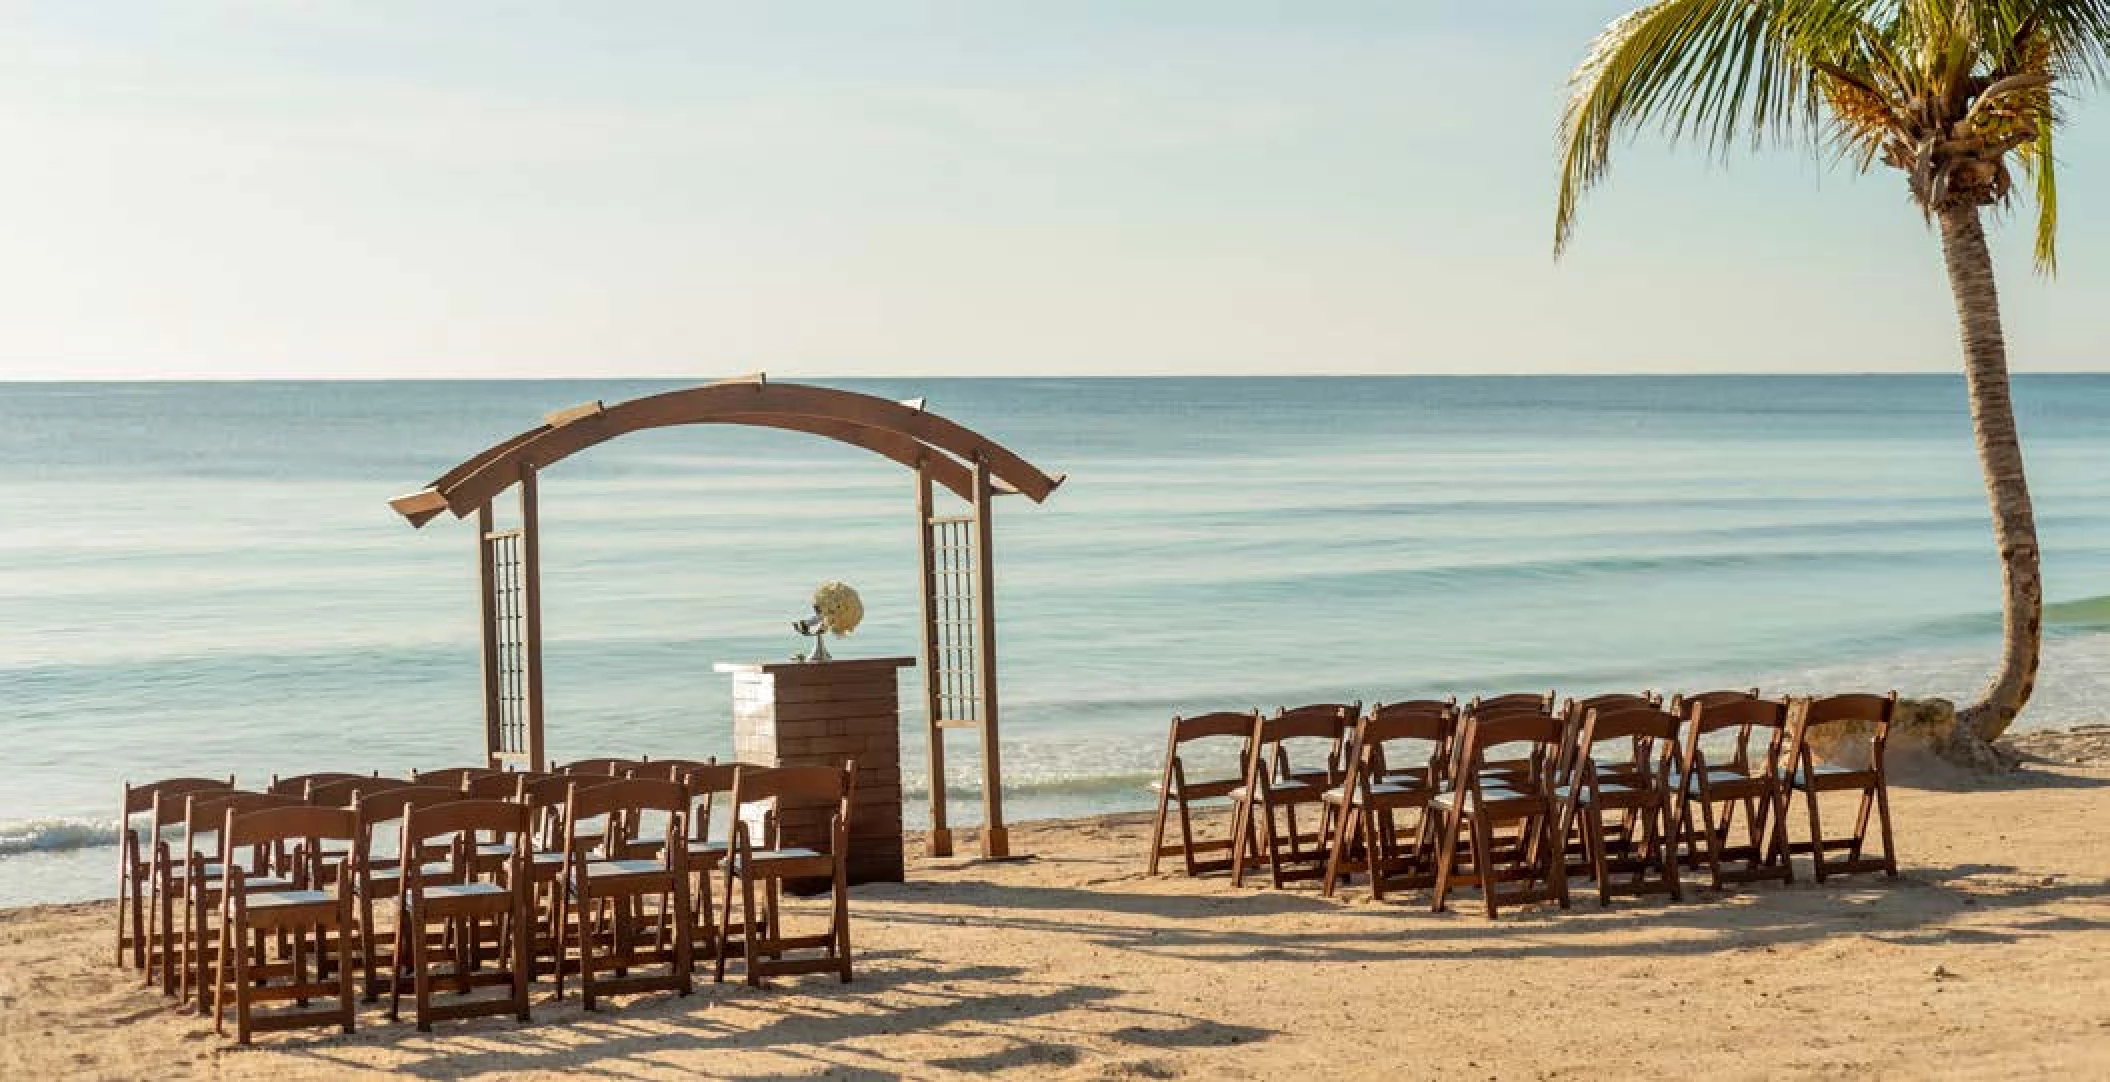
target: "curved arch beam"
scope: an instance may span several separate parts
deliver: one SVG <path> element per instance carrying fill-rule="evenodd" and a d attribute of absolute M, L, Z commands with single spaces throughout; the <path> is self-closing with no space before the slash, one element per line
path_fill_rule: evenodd
<path fill-rule="evenodd" d="M 608 439 L 644 429 L 699 423 L 736 423 L 806 432 L 865 448 L 909 467 L 929 469 L 933 480 L 969 500 L 973 495 L 971 463 L 980 460 L 1003 486 L 1041 503 L 1061 483 L 992 440 L 937 415 L 874 396 L 828 388 L 754 380 L 719 383 L 644 397 L 524 432 L 469 458 L 420 492 L 390 502 L 416 526 L 449 509 L 459 517 L 472 512 L 518 481 L 524 463 L 538 470 Z"/>

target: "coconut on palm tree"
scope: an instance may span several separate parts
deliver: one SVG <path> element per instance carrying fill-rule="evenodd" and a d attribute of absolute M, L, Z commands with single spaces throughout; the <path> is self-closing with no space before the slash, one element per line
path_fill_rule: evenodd
<path fill-rule="evenodd" d="M 2012 406 L 1999 303 L 1981 215 L 2026 187 L 2036 206 L 2036 260 L 2047 274 L 2054 269 L 2057 214 L 2054 149 L 2061 94 L 2101 79 L 2110 67 L 2110 0 L 1657 0 L 1610 24 L 1571 79 L 1572 95 L 1563 119 L 1555 252 L 1571 240 L 1581 195 L 1604 178 L 1615 137 L 1648 125 L 1722 149 L 1737 141 L 1804 136 L 1813 152 L 1830 147 L 1865 172 L 1880 164 L 1904 172 L 1911 199 L 1938 231 L 1960 324 L 1967 389 L 2003 575 L 2003 645 L 1999 667 L 1976 701 L 1958 712 L 1962 732 L 1990 742 L 2008 728 L 2031 696 L 2041 648 L 2042 594 L 2039 545 Z"/>

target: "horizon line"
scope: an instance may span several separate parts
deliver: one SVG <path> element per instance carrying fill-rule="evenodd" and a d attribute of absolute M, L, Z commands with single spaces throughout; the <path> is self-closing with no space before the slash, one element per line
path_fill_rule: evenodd
<path fill-rule="evenodd" d="M 1962 378 L 1963 371 L 1884 370 L 1847 371 L 1745 370 L 1713 372 L 1609 371 L 1542 372 L 1534 371 L 1486 372 L 1462 371 L 1418 372 L 1314 372 L 1079 374 L 848 374 L 800 373 L 781 381 L 862 381 L 951 380 L 991 382 L 1014 381 L 1093 381 L 1437 379 L 1716 379 L 1761 378 L 1843 379 L 1879 377 Z M 495 376 L 461 375 L 211 375 L 24 377 L 0 376 L 0 385 L 237 384 L 290 383 L 430 383 L 672 382 L 722 380 L 732 375 L 722 373 L 685 375 L 626 374 Z M 2009 371 L 2010 378 L 2110 376 L 2110 368 Z"/>

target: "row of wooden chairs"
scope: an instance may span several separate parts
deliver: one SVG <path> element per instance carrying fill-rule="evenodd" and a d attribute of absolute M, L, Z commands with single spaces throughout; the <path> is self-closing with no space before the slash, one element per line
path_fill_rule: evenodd
<path fill-rule="evenodd" d="M 1604 904 L 1619 893 L 1682 896 L 1681 869 L 1704 869 L 1711 885 L 1793 879 L 1792 853 L 1810 856 L 1816 877 L 1877 871 L 1897 875 L 1883 755 L 1898 696 L 1855 694 L 1816 698 L 1767 698 L 1754 689 L 1663 698 L 1653 693 L 1604 695 L 1562 701 L 1553 693 L 1523 693 L 1470 701 L 1418 700 L 1363 708 L 1357 703 L 1314 704 L 1275 712 L 1225 712 L 1173 719 L 1160 780 L 1147 866 L 1156 875 L 1162 858 L 1178 855 L 1188 876 L 1229 872 L 1235 885 L 1263 867 L 1274 885 L 1315 878 L 1329 897 L 1345 877 L 1364 875 L 1375 898 L 1392 889 L 1430 889 L 1437 910 L 1460 885 L 1477 888 L 1490 918 L 1504 905 L 1547 900 L 1566 907 L 1571 875 L 1592 879 Z M 1867 733 L 1865 763 L 1821 763 L 1815 751 L 1826 729 Z M 1851 831 L 1826 831 L 1820 797 L 1842 793 L 1858 799 Z M 1230 830 L 1213 838 L 1197 836 L 1197 805 L 1230 804 Z M 1791 842 L 1786 821 L 1798 793 L 1808 809 L 1808 837 Z M 1880 835 L 1881 853 L 1870 852 L 1872 825 Z M 1208 769 L 1212 744 L 1222 767 Z"/>
<path fill-rule="evenodd" d="M 223 1021 L 231 1007 L 242 1043 L 255 1031 L 313 1025 L 353 1027 L 358 975 L 368 1003 L 387 993 L 392 1021 L 406 992 L 414 997 L 419 1030 L 439 1020 L 497 1013 L 529 1018 L 529 983 L 550 975 L 561 999 L 567 975 L 577 974 L 587 1010 L 603 995 L 656 990 L 690 991 L 699 953 L 724 981 L 729 960 L 741 962 L 750 985 L 776 974 L 831 972 L 852 979 L 846 875 L 855 766 L 771 768 L 711 761 L 601 760 L 576 762 L 546 774 L 469 767 L 419 772 L 407 778 L 323 772 L 280 778 L 256 792 L 236 789 L 234 779 L 178 778 L 122 789 L 117 958 L 179 1002 Z M 780 916 L 781 891 L 788 880 L 825 885 L 834 899 L 825 933 L 787 937 Z M 784 844 L 775 810 L 786 804 L 833 806 L 833 822 L 824 846 Z M 714 805 L 724 795 L 730 825 L 722 840 L 713 837 Z M 297 1009 L 258 1015 L 255 1005 L 291 1000 Z M 504 986 L 503 999 L 473 998 L 473 988 Z M 462 997 L 434 1003 L 442 987 Z"/>

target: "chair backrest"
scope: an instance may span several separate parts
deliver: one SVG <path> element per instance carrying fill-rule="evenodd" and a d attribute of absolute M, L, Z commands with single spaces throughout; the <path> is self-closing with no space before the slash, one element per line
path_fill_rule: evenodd
<path fill-rule="evenodd" d="M 433 785 L 410 785 L 357 796 L 355 807 L 362 833 L 369 842 L 375 827 L 401 819 L 409 809 L 434 806 L 463 799 L 460 789 Z"/>
<path fill-rule="evenodd" d="M 1686 740 L 1682 755 L 1683 768 L 1688 775 L 1705 763 L 1709 768 L 1730 767 L 1751 774 L 1754 767 L 1750 736 L 1761 729 L 1766 734 L 1758 766 L 1763 774 L 1770 775 L 1778 772 L 1787 736 L 1789 707 L 1781 701 L 1735 694 L 1695 699 L 1681 703 L 1686 721 Z M 1702 739 L 1714 733 L 1733 729 L 1738 736 L 1725 762 L 1709 764 L 1701 745 Z"/>
<path fill-rule="evenodd" d="M 1556 692 L 1550 690 L 1543 693 L 1529 692 L 1509 693 L 1488 697 L 1475 697 L 1468 703 L 1467 712 L 1484 716 L 1493 711 L 1516 707 L 1531 708 L 1551 713 L 1557 702 Z"/>
<path fill-rule="evenodd" d="M 1853 693 L 1795 700 L 1789 706 L 1789 765 L 1799 767 L 1812 755 L 1811 732 L 1833 726 L 1867 726 L 1869 767 L 1881 773 L 1889 726 L 1894 719 L 1899 695 L 1893 690 L 1887 696 L 1865 693 Z"/>
<path fill-rule="evenodd" d="M 637 811 L 656 811 L 678 814 L 687 811 L 687 791 L 680 783 L 657 779 L 613 779 L 600 785 L 574 779 L 566 801 L 568 818 L 574 822 L 618 812 Z"/>
<path fill-rule="evenodd" d="M 1392 759 L 1406 760 L 1408 756 L 1387 752 L 1387 745 L 1402 742 L 1424 742 L 1430 745 L 1425 761 L 1427 782 L 1433 785 L 1439 780 L 1451 745 L 1456 736 L 1458 717 L 1454 703 L 1431 700 L 1412 700 L 1397 703 L 1376 705 L 1357 724 L 1353 734 L 1351 771 L 1372 779 L 1382 777 L 1393 770 Z"/>
<path fill-rule="evenodd" d="M 313 784 L 308 787 L 306 797 L 309 803 L 332 807 L 350 806 L 360 797 L 379 792 L 414 787 L 416 783 L 399 779 L 372 777 L 352 777 L 344 779 Z"/>
<path fill-rule="evenodd" d="M 306 803 L 244 810 L 231 806 L 226 810 L 222 838 L 222 859 L 232 865 L 234 851 L 239 849 L 307 840 L 353 841 L 358 833 L 357 813 L 348 808 L 330 808 Z M 319 856 L 319 850 L 311 847 L 308 851 Z"/>
<path fill-rule="evenodd" d="M 689 810 L 688 790 L 678 782 L 645 778 L 607 779 L 573 776 L 561 816 L 565 852 L 576 853 L 584 842 L 580 825 L 606 817 L 607 851 L 620 856 L 624 851 L 624 843 L 649 836 L 644 823 L 649 814 L 665 817 L 664 830 L 658 835 L 667 842 L 662 854 L 671 866 L 676 857 Z"/>
<path fill-rule="evenodd" d="M 1500 711 L 1490 714 L 1469 712 L 1465 715 L 1457 742 L 1458 753 L 1454 758 L 1452 787 L 1458 789 L 1477 789 L 1491 749 L 1507 744 L 1522 750 L 1522 755 L 1511 755 L 1531 763 L 1527 776 L 1514 779 L 1518 784 L 1549 788 L 1551 783 L 1549 766 L 1566 734 L 1566 720 L 1542 709 L 1537 711 L 1519 712 Z"/>
<path fill-rule="evenodd" d="M 1885 695 L 1853 693 L 1803 700 L 1802 723 L 1805 730 L 1822 726 L 1850 722 L 1860 722 L 1872 725 L 1879 735 L 1886 734 L 1889 723 L 1893 722 L 1899 694 L 1893 691 Z"/>
<path fill-rule="evenodd" d="M 128 781 L 121 783 L 121 815 L 126 818 L 153 810 L 157 798 L 165 794 L 173 798 L 184 797 L 193 792 L 233 789 L 234 780 L 231 776 L 225 779 L 193 778 L 186 777 L 172 778 L 135 786 Z"/>
<path fill-rule="evenodd" d="M 740 763 L 719 763 L 713 760 L 683 768 L 670 768 L 670 780 L 678 782 L 686 789 L 690 803 L 689 821 L 692 840 L 700 842 L 709 840 L 713 816 L 718 806 L 719 794 L 730 794 Z"/>
<path fill-rule="evenodd" d="M 718 761 L 713 757 L 702 760 L 684 759 L 670 759 L 648 760 L 635 772 L 638 777 L 653 778 L 674 781 L 680 781 L 685 773 L 716 766 Z"/>
<path fill-rule="evenodd" d="M 760 847 L 775 847 L 778 842 L 775 832 L 775 817 L 767 813 L 787 803 L 800 804 L 835 803 L 839 826 L 847 828 L 854 791 L 855 764 L 852 760 L 842 767 L 816 766 L 765 767 L 742 764 L 736 770 L 730 801 L 736 837 L 743 828 L 747 830 L 750 844 Z M 756 824 L 762 824 L 765 837 L 758 839 L 753 836 Z"/>
<path fill-rule="evenodd" d="M 187 832 L 194 836 L 215 835 L 220 832 L 230 811 L 241 813 L 277 807 L 295 806 L 304 803 L 298 798 L 282 794 L 236 790 L 211 790 L 191 793 L 188 798 L 184 825 Z"/>
<path fill-rule="evenodd" d="M 1756 687 L 1743 690 L 1725 689 L 1673 696 L 1671 710 L 1688 720 L 1692 719 L 1695 708 L 1702 705 L 1712 706 L 1724 703 L 1762 698 L 1760 690 Z"/>
<path fill-rule="evenodd" d="M 486 837 L 512 846 L 511 859 L 517 864 L 528 858 L 532 811 L 524 804 L 509 800 L 472 798 L 407 809 L 402 821 L 401 874 L 406 884 L 415 883 L 422 874 L 422 856 L 437 839 L 446 839 L 456 875 L 465 877 L 473 870 L 477 844 Z M 412 852 L 420 855 L 418 859 L 411 858 Z"/>
<path fill-rule="evenodd" d="M 421 786 L 434 786 L 459 790 L 472 778 L 493 776 L 504 772 L 497 769 L 488 767 L 450 767 L 430 770 L 413 771 L 411 780 Z"/>
<path fill-rule="evenodd" d="M 224 855 L 227 848 L 219 838 L 230 815 L 277 808 L 304 806 L 299 798 L 281 794 L 232 790 L 197 792 L 189 796 L 185 815 L 183 853 Z M 261 869 L 270 855 L 259 849 L 253 851 L 251 867 Z M 207 837 L 216 839 L 209 847 L 204 844 Z"/>
<path fill-rule="evenodd" d="M 1764 728 L 1784 732 L 1788 718 L 1788 706 L 1779 700 L 1739 696 L 1735 698 L 1689 700 L 1682 703 L 1690 737 L 1695 740 L 1707 734 L 1731 728 L 1741 731 L 1751 728 Z"/>
<path fill-rule="evenodd" d="M 1222 711 L 1190 716 L 1175 716 L 1171 722 L 1162 769 L 1167 786 L 1176 778 L 1183 784 L 1194 779 L 1187 779 L 1188 761 L 1184 745 L 1204 741 L 1221 743 L 1227 768 L 1222 776 L 1242 781 L 1249 771 L 1251 759 L 1251 743 L 1261 717 L 1258 709 L 1244 712 Z M 1198 749 L 1206 767 L 1211 753 L 1205 748 Z M 1234 749 L 1228 742 L 1234 739 L 1238 742 Z"/>
<path fill-rule="evenodd" d="M 484 800 L 517 800 L 526 779 L 522 775 L 515 773 L 502 773 L 494 775 L 468 778 L 462 787 L 463 794 L 472 798 Z"/>
<path fill-rule="evenodd" d="M 280 794 L 306 798 L 311 787 L 318 784 L 370 777 L 376 776 L 347 772 L 314 772 L 283 777 L 274 775 L 273 781 L 267 791 Z"/>
<path fill-rule="evenodd" d="M 1646 691 L 1640 694 L 1626 693 L 1607 693 L 1577 699 L 1572 697 L 1563 704 L 1563 713 L 1578 721 L 1585 718 L 1590 711 L 1639 708 L 1646 709 L 1660 707 L 1663 700 L 1653 692 Z"/>
<path fill-rule="evenodd" d="M 1637 755 L 1666 765 L 1671 758 L 1683 721 L 1672 713 L 1655 706 L 1629 706 L 1592 709 L 1585 715 L 1579 745 L 1581 766 L 1588 770 L 1592 763 L 1589 751 L 1599 744 L 1617 741 L 1644 742 L 1645 746 L 1633 749 Z"/>
<path fill-rule="evenodd" d="M 189 797 L 193 793 L 234 790 L 234 778 L 230 776 L 224 780 L 201 778 L 171 778 L 135 787 L 128 782 L 121 783 L 120 828 L 130 827 L 132 818 L 143 813 L 151 813 L 151 830 L 157 834 L 163 829 L 181 824 Z"/>
<path fill-rule="evenodd" d="M 650 761 L 647 757 L 638 759 L 616 758 L 596 758 L 577 760 L 554 768 L 555 772 L 572 775 L 596 775 L 618 777 L 634 774 L 643 777 L 653 772 Z"/>
<path fill-rule="evenodd" d="M 1280 778 L 1299 773 L 1325 774 L 1330 782 L 1338 781 L 1342 772 L 1346 738 L 1360 711 L 1360 704 L 1337 704 L 1324 703 L 1281 709 L 1275 716 L 1263 718 L 1256 727 L 1251 752 L 1254 763 L 1261 763 L 1264 757 Z M 1322 762 L 1315 768 L 1298 769 L 1291 754 L 1292 746 L 1314 742 L 1323 742 Z"/>

